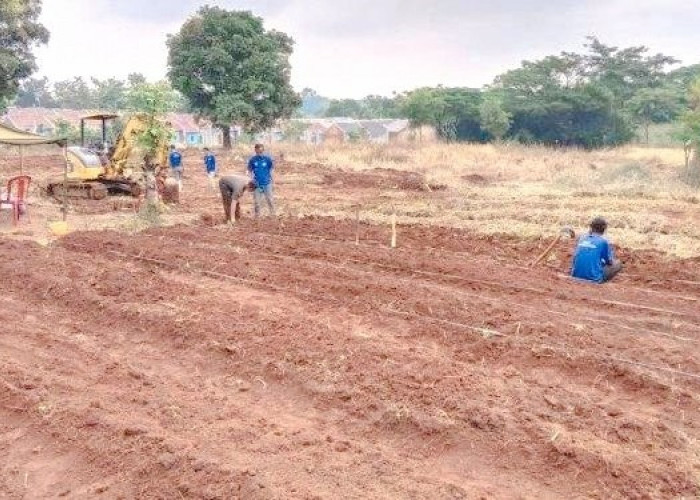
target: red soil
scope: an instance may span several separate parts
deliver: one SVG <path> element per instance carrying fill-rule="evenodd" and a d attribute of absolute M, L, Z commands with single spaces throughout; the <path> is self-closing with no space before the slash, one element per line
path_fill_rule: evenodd
<path fill-rule="evenodd" d="M 400 227 L 398 250 L 387 249 L 388 229 L 362 225 L 360 245 L 355 245 L 355 224 L 327 219 L 247 221 L 233 228 L 207 224 L 158 229 L 132 236 L 110 232 L 76 233 L 47 248 L 27 242 L 0 240 L 0 302 L 0 497 L 7 498 L 254 498 L 666 498 L 700 496 L 698 448 L 700 369 L 699 262 L 667 261 L 652 252 L 625 256 L 629 266 L 617 282 L 601 286 L 574 283 L 564 276 L 569 244 L 562 243 L 550 268 L 526 268 L 548 242 L 499 237 L 484 238 L 447 228 Z"/>

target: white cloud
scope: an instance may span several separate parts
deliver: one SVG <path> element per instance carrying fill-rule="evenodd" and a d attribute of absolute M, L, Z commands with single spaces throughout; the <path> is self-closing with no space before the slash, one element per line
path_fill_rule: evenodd
<path fill-rule="evenodd" d="M 293 59 L 293 82 L 297 88 L 312 87 L 324 95 L 358 97 L 368 94 L 388 94 L 421 86 L 441 84 L 478 87 L 491 82 L 496 75 L 519 64 L 524 59 L 534 59 L 565 50 L 581 52 L 587 34 L 597 35 L 604 43 L 622 46 L 647 45 L 654 52 L 661 52 L 678 57 L 688 64 L 700 61 L 696 48 L 700 45 L 700 9 L 687 0 L 493 0 L 341 0 L 181 0 L 45 0 L 42 19 L 51 32 L 50 45 L 37 50 L 39 73 L 55 80 L 74 76 L 123 77 L 132 72 L 140 72 L 152 79 L 165 77 L 167 58 L 166 35 L 176 31 L 185 19 L 206 3 L 234 9 L 252 10 L 265 18 L 268 26 L 288 32 L 297 42 Z"/>

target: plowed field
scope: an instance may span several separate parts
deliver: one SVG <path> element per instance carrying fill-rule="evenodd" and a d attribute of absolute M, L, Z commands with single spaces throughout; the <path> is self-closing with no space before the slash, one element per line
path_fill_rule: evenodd
<path fill-rule="evenodd" d="M 107 231 L 74 233 L 46 247 L 28 241 L 0 240 L 0 486 L 2 498 L 445 498 L 688 498 L 700 495 L 700 350 L 700 280 L 697 260 L 671 260 L 652 252 L 620 253 L 628 267 L 617 282 L 603 286 L 575 283 L 565 276 L 570 241 L 559 244 L 556 260 L 539 269 L 527 267 L 547 242 L 480 236 L 454 229 L 413 226 L 399 227 L 399 248 L 389 249 L 387 227 L 361 225 L 357 244 L 355 223 L 323 218 L 283 218 L 277 221 L 244 221 L 234 228 L 202 224 L 153 229 L 133 235 Z"/>

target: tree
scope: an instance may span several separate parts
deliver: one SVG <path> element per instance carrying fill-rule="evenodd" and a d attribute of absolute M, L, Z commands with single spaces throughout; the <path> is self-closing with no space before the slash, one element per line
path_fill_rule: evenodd
<path fill-rule="evenodd" d="M 438 116 L 442 114 L 446 108 L 446 104 L 442 96 L 436 93 L 434 89 L 428 88 L 421 88 L 408 93 L 404 101 L 404 107 L 403 111 L 409 120 L 412 127 L 417 128 L 421 130 L 423 126 L 430 125 L 436 126 L 438 120 Z"/>
<path fill-rule="evenodd" d="M 178 34 L 168 36 L 169 66 L 168 75 L 173 87 L 187 97 L 193 111 L 208 118 L 223 131 L 224 147 L 231 148 L 230 124 L 236 122 L 249 131 L 259 131 L 272 126 L 279 118 L 288 118 L 302 102 L 290 85 L 291 66 L 288 60 L 292 53 L 293 40 L 285 34 L 274 30 L 265 30 L 262 19 L 246 11 L 229 11 L 216 7 L 204 6 L 182 26 Z"/>
<path fill-rule="evenodd" d="M 592 82 L 598 83 L 612 93 L 616 105 L 623 108 L 639 89 L 661 86 L 666 76 L 664 71 L 667 66 L 677 63 L 677 59 L 661 54 L 647 56 L 648 48 L 643 46 L 637 46 L 620 49 L 616 47 L 606 46 L 594 37 L 588 37 L 589 43 L 585 45 L 590 51 L 583 59 L 586 69 L 586 73 Z"/>
<path fill-rule="evenodd" d="M 481 92 L 476 89 L 435 87 L 437 88 L 423 88 L 410 92 L 401 98 L 403 114 L 409 119 L 413 127 L 421 127 L 427 125 L 435 127 L 440 137 L 448 141 L 458 140 L 471 141 L 483 141 L 487 139 L 480 126 L 479 108 L 482 98 Z"/>
<path fill-rule="evenodd" d="M 129 87 L 134 87 L 138 85 L 147 83 L 147 79 L 146 78 L 143 74 L 139 73 L 130 73 L 127 78 L 127 82 Z"/>
<path fill-rule="evenodd" d="M 95 94 L 82 77 L 76 77 L 71 80 L 58 81 L 54 85 L 54 95 L 58 106 L 62 108 L 73 109 L 86 109 L 95 107 L 96 103 Z"/>
<path fill-rule="evenodd" d="M 488 96 L 482 102 L 479 109 L 481 124 L 481 128 L 492 136 L 498 141 L 501 141 L 511 127 L 511 116 L 508 112 L 504 110 L 502 101 L 498 98 L 494 96 Z"/>
<path fill-rule="evenodd" d="M 669 122 L 676 118 L 682 109 L 682 92 L 680 88 L 669 86 L 649 88 L 641 88 L 630 100 L 628 104 L 628 108 L 644 128 L 645 134 L 645 142 L 649 145 L 649 128 L 651 123 L 662 123 Z"/>
<path fill-rule="evenodd" d="M 372 119 L 397 119 L 402 117 L 401 102 L 401 97 L 395 95 L 393 98 L 389 97 L 373 95 L 369 95 L 362 100 L 362 104 L 364 109 L 364 114 L 363 118 Z"/>
<path fill-rule="evenodd" d="M 117 111 L 124 108 L 126 97 L 126 86 L 124 82 L 114 78 L 110 78 L 106 80 L 100 80 L 96 78 L 90 78 L 94 87 L 94 102 L 97 107 L 103 110 Z"/>
<path fill-rule="evenodd" d="M 158 104 L 158 113 L 162 113 L 182 111 L 186 104 L 181 94 L 173 89 L 168 82 L 164 81 L 153 83 L 139 83 L 128 88 L 126 92 L 124 102 L 127 110 L 139 112 L 147 112 L 152 110 L 154 102 Z"/>
<path fill-rule="evenodd" d="M 338 117 L 359 119 L 363 117 L 363 109 L 360 101 L 353 99 L 332 99 L 330 102 L 325 112 L 325 117 Z"/>
<path fill-rule="evenodd" d="M 384 96 L 370 95 L 360 100 L 352 99 L 343 99 L 331 100 L 324 113 L 326 117 L 342 117 L 358 119 L 395 119 L 404 116 L 404 109 L 403 96 L 386 97 Z"/>
<path fill-rule="evenodd" d="M 49 31 L 37 21 L 41 11 L 41 0 L 3 0 L 0 4 L 0 111 L 6 107 L 6 103 L 12 99 L 18 90 L 20 81 L 30 76 L 36 69 L 35 59 L 32 53 L 34 46 L 47 43 L 49 38 Z"/>
<path fill-rule="evenodd" d="M 21 82 L 15 103 L 16 106 L 25 108 L 28 107 L 41 107 L 52 108 L 57 106 L 49 88 L 48 78 L 44 78 L 39 79 L 29 78 Z"/>
<path fill-rule="evenodd" d="M 55 122 L 56 128 L 54 136 L 65 138 L 71 143 L 78 143 L 81 137 L 79 129 L 73 126 L 65 120 L 60 119 Z M 88 143 L 94 140 L 98 139 L 98 135 L 92 129 L 88 128 L 85 130 L 87 137 Z M 90 133 L 94 135 L 94 137 L 90 137 Z"/>
<path fill-rule="evenodd" d="M 320 95 L 315 90 L 308 88 L 304 88 L 301 93 L 301 98 L 302 102 L 300 111 L 302 116 L 307 117 L 317 117 L 324 116 L 330 104 L 330 100 Z"/>
<path fill-rule="evenodd" d="M 614 92 L 591 78 L 586 58 L 575 54 L 563 53 L 559 56 L 550 56 L 535 62 L 523 62 L 522 66 L 497 77 L 492 88 L 502 96 L 504 108 L 512 117 L 511 135 L 519 140 L 540 142 L 545 144 L 578 145 L 593 147 L 627 142 L 633 134 L 630 124 L 622 110 L 615 103 Z"/>
<path fill-rule="evenodd" d="M 681 121 L 683 125 L 683 134 L 686 140 L 687 150 L 691 153 L 689 158 L 686 159 L 688 180 L 694 185 L 700 185 L 700 160 L 698 153 L 700 150 L 700 77 L 690 87 L 688 102 L 689 106 L 688 110 L 682 115 Z"/>

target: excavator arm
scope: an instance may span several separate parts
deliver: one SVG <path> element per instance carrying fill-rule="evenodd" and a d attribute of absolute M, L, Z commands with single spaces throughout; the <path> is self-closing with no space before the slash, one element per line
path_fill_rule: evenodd
<path fill-rule="evenodd" d="M 110 161 L 110 164 L 105 174 L 108 177 L 118 176 L 129 177 L 133 170 L 143 170 L 143 157 L 134 157 L 135 150 L 139 149 L 137 143 L 139 135 L 145 132 L 148 127 L 148 117 L 144 114 L 134 114 L 126 123 L 122 132 L 117 139 Z M 153 163 L 159 165 L 165 165 L 167 155 L 168 141 L 162 140 L 158 142 L 155 158 L 151 159 Z"/>

